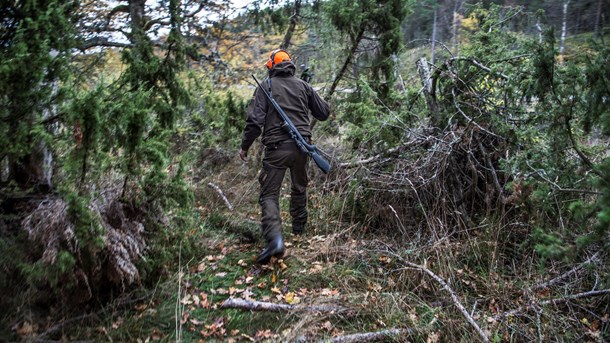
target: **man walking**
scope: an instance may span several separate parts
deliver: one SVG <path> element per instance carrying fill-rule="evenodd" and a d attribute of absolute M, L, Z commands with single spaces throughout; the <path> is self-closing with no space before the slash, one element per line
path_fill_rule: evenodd
<path fill-rule="evenodd" d="M 282 257 L 285 250 L 283 239 L 279 203 L 279 193 L 286 170 L 290 169 L 291 188 L 290 211 L 293 233 L 298 235 L 303 233 L 307 219 L 307 169 L 308 155 L 300 150 L 287 131 L 282 125 L 282 120 L 262 90 L 257 89 L 249 106 L 247 119 L 239 154 L 243 161 L 247 161 L 247 152 L 254 141 L 262 132 L 262 142 L 265 147 L 262 168 L 258 178 L 261 187 L 260 196 L 262 231 L 267 243 L 265 249 L 257 258 L 257 263 L 266 264 L 273 257 Z M 307 82 L 295 77 L 296 67 L 285 50 L 279 49 L 272 52 L 266 64 L 268 71 L 268 78 L 261 84 L 286 113 L 303 137 L 309 141 L 311 137 L 309 111 L 317 119 L 323 121 L 329 117 L 329 106 L 313 89 Z"/>

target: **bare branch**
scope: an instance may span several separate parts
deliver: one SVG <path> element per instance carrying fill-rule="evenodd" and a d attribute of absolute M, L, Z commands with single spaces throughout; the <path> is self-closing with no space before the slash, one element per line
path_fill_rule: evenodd
<path fill-rule="evenodd" d="M 212 188 L 221 198 L 229 210 L 232 211 L 234 209 L 232 205 L 225 195 L 223 191 L 216 185 L 214 183 L 210 182 L 209 184 L 208 182 L 208 187 Z"/>
<path fill-rule="evenodd" d="M 397 254 L 392 254 L 401 260 L 401 262 L 413 268 L 417 269 L 426 273 L 440 284 L 450 295 L 454 303 L 466 319 L 480 336 L 484 342 L 489 342 L 489 339 L 466 309 L 459 300 L 458 296 L 446 282 L 445 280 L 433 272 L 425 266 L 418 265 L 405 260 Z"/>
<path fill-rule="evenodd" d="M 558 190 L 564 192 L 569 192 L 589 194 L 598 195 L 604 194 L 603 193 L 596 191 L 582 189 L 564 188 L 555 182 L 554 182 L 542 174 L 546 174 L 547 173 L 543 170 L 534 168 L 529 162 L 530 161 L 526 161 L 527 166 L 539 177 L 543 180 L 555 187 Z"/>
<path fill-rule="evenodd" d="M 254 311 L 284 312 L 294 311 L 297 312 L 316 312 L 333 313 L 335 314 L 347 312 L 349 310 L 345 307 L 329 306 L 322 305 L 316 306 L 283 304 L 279 304 L 267 302 L 254 301 L 250 301 L 238 298 L 229 298 L 221 304 L 220 308 L 226 309 L 230 308 L 237 309 L 242 309 Z"/>
<path fill-rule="evenodd" d="M 142 30 L 147 31 L 155 25 L 162 25 L 169 26 L 170 24 L 167 18 L 159 18 L 151 20 L 150 20 L 145 23 Z"/>
<path fill-rule="evenodd" d="M 396 329 L 389 329 L 376 332 L 359 333 L 341 336 L 334 337 L 329 339 L 320 340 L 319 343 L 359 343 L 379 341 L 386 341 L 414 334 L 414 330 L 410 329 L 402 329 L 398 328 Z M 297 339 L 297 342 L 303 342 L 308 341 L 305 339 Z"/>
<path fill-rule="evenodd" d="M 499 320 L 504 318 L 518 314 L 522 312 L 533 310 L 537 305 L 541 306 L 550 305 L 556 305 L 567 302 L 571 300 L 601 296 L 610 295 L 610 289 L 604 289 L 602 290 L 594 290 L 566 296 L 542 301 L 538 303 L 532 303 L 525 306 L 518 307 L 517 309 L 511 310 L 494 316 L 494 320 Z"/>
<path fill-rule="evenodd" d="M 105 20 L 102 30 L 107 30 L 110 25 L 110 22 L 115 15 L 119 13 L 124 13 L 128 14 L 129 12 L 129 5 L 119 5 L 110 10 L 110 11 L 106 17 Z"/>
<path fill-rule="evenodd" d="M 129 43 L 124 43 L 112 41 L 105 37 L 94 37 L 84 41 L 84 43 L 78 48 L 82 51 L 88 50 L 88 49 L 96 47 L 112 47 L 127 48 L 133 46 Z"/>
<path fill-rule="evenodd" d="M 192 12 L 188 13 L 184 15 L 184 18 L 192 18 L 194 17 L 199 13 L 205 8 L 204 6 L 205 2 L 201 2 L 198 8 Z"/>
<path fill-rule="evenodd" d="M 340 163 L 338 167 L 348 169 L 361 166 L 367 164 L 375 162 L 385 157 L 394 153 L 399 152 L 407 148 L 412 146 L 418 142 L 411 141 L 404 144 L 387 150 L 374 156 L 356 161 L 352 162 L 348 162 Z"/>
<path fill-rule="evenodd" d="M 494 73 L 499 76 L 508 81 L 509 77 L 502 73 L 498 72 L 494 72 L 488 67 L 487 67 L 479 62 L 473 58 L 468 58 L 470 59 L 463 59 L 469 61 L 476 66 L 490 73 Z"/>
<path fill-rule="evenodd" d="M 529 290 L 534 290 L 543 289 L 549 287 L 558 283 L 574 274 L 578 273 L 581 269 L 593 261 L 597 261 L 600 254 L 600 252 L 598 251 L 586 260 L 567 272 L 556 277 L 552 279 L 542 283 L 534 285 Z"/>

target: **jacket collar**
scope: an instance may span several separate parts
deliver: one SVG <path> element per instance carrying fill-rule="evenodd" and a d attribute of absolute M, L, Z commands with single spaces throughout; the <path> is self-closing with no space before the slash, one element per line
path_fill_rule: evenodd
<path fill-rule="evenodd" d="M 269 69 L 269 77 L 294 76 L 296 71 L 296 67 L 292 61 L 286 61 L 275 65 L 270 71 Z"/>

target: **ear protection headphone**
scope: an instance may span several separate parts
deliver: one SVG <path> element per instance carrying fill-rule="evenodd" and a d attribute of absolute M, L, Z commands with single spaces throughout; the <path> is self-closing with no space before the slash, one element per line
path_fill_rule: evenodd
<path fill-rule="evenodd" d="M 273 51 L 269 59 L 266 64 L 266 65 L 268 69 L 272 69 L 275 65 L 275 57 L 277 53 L 284 52 L 288 57 L 290 60 L 290 56 L 285 50 L 281 49 L 276 49 L 278 50 Z"/>

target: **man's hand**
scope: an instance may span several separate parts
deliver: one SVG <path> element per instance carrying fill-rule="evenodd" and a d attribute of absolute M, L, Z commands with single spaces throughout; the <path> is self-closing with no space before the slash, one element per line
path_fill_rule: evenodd
<path fill-rule="evenodd" d="M 240 149 L 239 153 L 239 157 L 242 159 L 240 160 L 247 161 L 247 151 Z"/>

